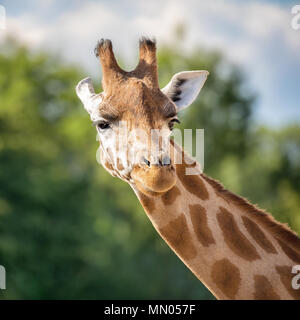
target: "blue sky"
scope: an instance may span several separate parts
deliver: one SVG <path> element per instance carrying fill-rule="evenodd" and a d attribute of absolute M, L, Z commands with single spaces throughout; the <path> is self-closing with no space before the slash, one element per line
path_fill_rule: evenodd
<path fill-rule="evenodd" d="M 34 49 L 45 49 L 60 53 L 66 60 L 84 65 L 88 75 L 96 78 L 100 76 L 99 66 L 92 54 L 92 50 L 97 40 L 102 37 L 111 38 L 114 43 L 115 51 L 125 57 L 128 68 L 133 67 L 137 53 L 137 40 L 142 34 L 156 37 L 158 42 L 169 41 L 176 24 L 181 22 L 186 25 L 188 35 L 183 49 L 188 51 L 199 45 L 222 51 L 228 60 L 240 65 L 245 71 L 249 86 L 260 95 L 256 103 L 256 121 L 277 127 L 287 123 L 300 121 L 300 30 L 293 30 L 291 26 L 291 9 L 298 1 L 273 1 L 219 0 L 209 1 L 189 0 L 141 1 L 137 0 L 115 1 L 44 0 L 0 1 L 6 9 L 7 15 L 6 31 L 0 30 L 0 44 L 7 34 L 13 34 Z"/>

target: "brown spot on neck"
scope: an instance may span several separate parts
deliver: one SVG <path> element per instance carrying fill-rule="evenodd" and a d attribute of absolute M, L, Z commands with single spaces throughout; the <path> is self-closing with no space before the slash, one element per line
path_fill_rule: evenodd
<path fill-rule="evenodd" d="M 192 194 L 196 196 L 202 200 L 206 200 L 209 199 L 209 195 L 204 182 L 200 176 L 198 175 L 186 175 L 186 170 L 189 166 L 185 164 L 180 164 L 176 165 L 176 171 L 177 175 L 185 188 Z"/>
<path fill-rule="evenodd" d="M 293 298 L 297 300 L 300 300 L 300 292 L 299 288 L 298 290 L 292 288 L 292 280 L 295 275 L 291 272 L 292 270 L 292 266 L 276 266 L 276 269 L 280 276 L 281 281 L 286 289 Z"/>
<path fill-rule="evenodd" d="M 189 206 L 192 224 L 193 224 L 194 231 L 197 237 L 197 238 L 202 245 L 206 247 L 210 245 L 211 244 L 215 244 L 215 241 L 212 234 L 207 222 L 207 215 L 205 208 L 198 204 L 194 205 Z"/>
<path fill-rule="evenodd" d="M 170 191 L 165 192 L 162 196 L 162 200 L 165 206 L 170 205 L 174 203 L 176 199 L 181 193 L 178 187 L 174 186 L 174 187 L 169 190 Z"/>
<path fill-rule="evenodd" d="M 287 256 L 292 260 L 298 264 L 300 264 L 300 255 L 299 251 L 297 251 L 290 246 L 290 245 L 279 239 L 276 239 L 282 249 Z"/>
<path fill-rule="evenodd" d="M 138 193 L 140 201 L 147 213 L 151 214 L 151 212 L 153 212 L 155 208 L 155 203 L 153 199 L 140 192 Z"/>
<path fill-rule="evenodd" d="M 211 276 L 216 285 L 227 298 L 231 299 L 235 299 L 237 293 L 241 282 L 240 272 L 237 266 L 232 263 L 226 258 L 218 261 L 213 264 L 211 271 Z"/>
<path fill-rule="evenodd" d="M 184 214 L 181 214 L 164 227 L 159 229 L 159 232 L 165 240 L 175 251 L 179 256 L 186 260 L 194 259 L 197 254 L 197 252 L 193 243 L 191 235 Z"/>
<path fill-rule="evenodd" d="M 254 297 L 255 300 L 280 300 L 280 296 L 275 292 L 270 282 L 265 276 L 261 275 L 254 275 L 255 288 Z"/>
<path fill-rule="evenodd" d="M 224 239 L 229 248 L 236 254 L 241 257 L 248 261 L 252 261 L 260 258 L 259 254 L 257 253 L 256 249 L 249 241 L 240 230 L 232 214 L 224 208 L 220 206 L 220 210 L 217 215 L 217 219 L 221 229 L 223 233 Z"/>
<path fill-rule="evenodd" d="M 252 221 L 252 220 L 245 216 L 242 216 L 242 219 L 245 226 L 247 230 L 257 244 L 268 253 L 271 253 L 276 254 L 277 252 L 275 248 L 272 244 L 266 237 L 264 233 L 257 224 Z"/>

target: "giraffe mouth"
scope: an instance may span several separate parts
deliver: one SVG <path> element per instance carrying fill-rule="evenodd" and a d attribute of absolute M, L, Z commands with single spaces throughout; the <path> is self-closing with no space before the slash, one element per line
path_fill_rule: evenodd
<path fill-rule="evenodd" d="M 138 189 L 145 194 L 152 195 L 152 196 L 159 195 L 171 189 L 175 185 L 176 181 L 176 176 L 174 167 L 171 165 L 166 167 L 156 166 L 151 166 L 150 168 L 142 167 L 138 166 L 134 167 L 131 173 L 131 176 L 135 183 Z"/>

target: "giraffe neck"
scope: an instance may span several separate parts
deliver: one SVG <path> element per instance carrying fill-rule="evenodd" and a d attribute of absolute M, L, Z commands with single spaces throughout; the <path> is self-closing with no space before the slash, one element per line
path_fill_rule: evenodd
<path fill-rule="evenodd" d="M 191 175 L 186 175 L 185 170 L 189 165 L 176 165 L 177 183 L 173 188 L 161 196 L 151 197 L 141 193 L 133 186 L 132 186 L 154 227 L 171 248 L 194 274 L 219 299 L 300 299 L 300 290 L 292 289 L 292 267 L 300 263 L 300 239 L 287 227 L 278 223 L 266 213 L 252 205 L 246 200 L 224 189 L 219 183 L 203 174 Z M 182 151 L 179 146 L 174 145 L 174 157 L 178 156 Z M 199 166 L 196 162 L 194 167 Z"/>

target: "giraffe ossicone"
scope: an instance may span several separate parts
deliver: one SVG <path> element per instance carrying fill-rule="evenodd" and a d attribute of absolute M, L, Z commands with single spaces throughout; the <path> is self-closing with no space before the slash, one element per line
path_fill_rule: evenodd
<path fill-rule="evenodd" d="M 102 40 L 98 42 L 95 52 L 101 63 L 103 92 L 95 94 L 90 78 L 83 79 L 76 87 L 76 92 L 96 127 L 100 144 L 100 160 L 106 170 L 130 184 L 139 199 L 154 227 L 175 253 L 218 299 L 300 299 L 300 290 L 295 290 L 292 285 L 294 265 L 300 264 L 300 238 L 286 226 L 277 222 L 268 214 L 242 198 L 224 189 L 222 185 L 202 173 L 200 165 L 186 154 L 181 147 L 169 139 L 174 123 L 178 121 L 177 113 L 188 106 L 196 99 L 208 76 L 208 72 L 203 70 L 181 72 L 173 76 L 169 84 L 163 89 L 159 89 L 157 71 L 156 42 L 142 37 L 140 43 L 139 63 L 134 70 L 127 72 L 119 67 L 115 58 L 110 40 Z M 187 169 L 193 169 L 193 175 L 186 174 Z M 161 133 L 152 137 L 156 129 Z M 154 151 L 149 144 L 155 145 Z M 130 134 L 123 134 L 127 130 Z"/>

